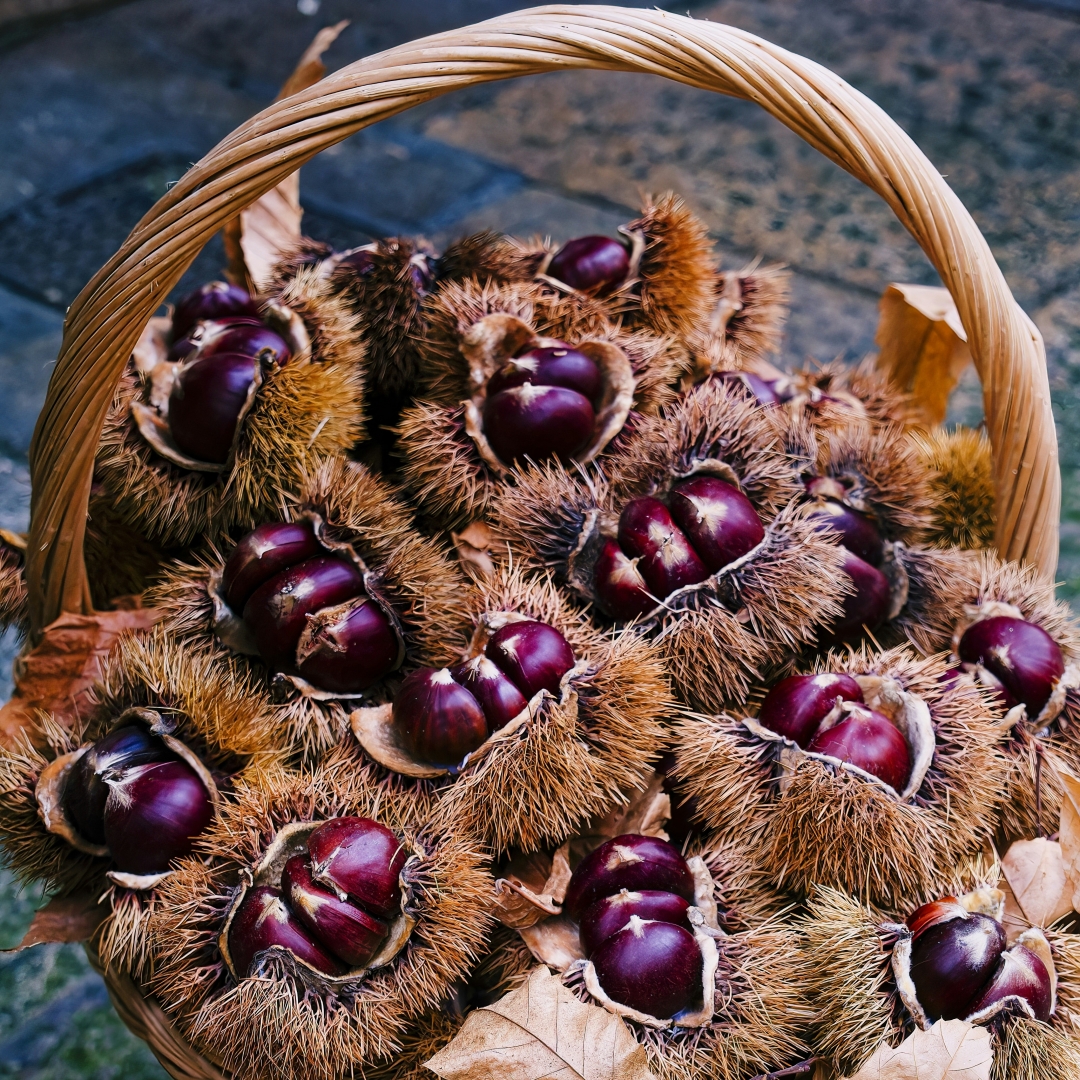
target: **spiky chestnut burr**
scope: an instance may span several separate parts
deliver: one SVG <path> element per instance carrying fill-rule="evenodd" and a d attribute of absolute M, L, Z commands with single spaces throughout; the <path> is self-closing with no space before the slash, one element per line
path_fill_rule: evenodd
<path fill-rule="evenodd" d="M 368 818 L 347 816 L 334 818 L 323 823 L 308 836 L 307 844 L 314 881 L 347 896 L 380 919 L 390 919 L 399 911 L 401 900 L 400 876 L 407 858 L 406 851 L 400 839 L 387 826 Z"/>
<path fill-rule="evenodd" d="M 686 899 L 674 893 L 657 890 L 629 891 L 624 889 L 612 895 L 600 898 L 588 907 L 580 917 L 579 938 L 583 952 L 588 958 L 601 943 L 624 928 L 633 915 L 644 921 L 668 922 L 692 931 L 687 913 L 690 905 Z"/>
<path fill-rule="evenodd" d="M 181 340 L 199 321 L 225 318 L 231 316 L 246 316 L 258 318 L 258 308 L 249 294 L 238 286 L 219 281 L 212 281 L 201 286 L 183 298 L 176 306 L 171 323 L 173 340 Z"/>
<path fill-rule="evenodd" d="M 630 255 L 625 245 L 606 236 L 590 235 L 568 241 L 555 252 L 547 265 L 546 274 L 578 291 L 598 296 L 606 296 L 625 281 L 630 271 Z"/>
<path fill-rule="evenodd" d="M 778 382 L 774 380 L 768 380 L 751 371 L 718 371 L 709 377 L 715 380 L 740 387 L 759 405 L 767 407 L 780 405 L 785 398 L 782 394 Z"/>
<path fill-rule="evenodd" d="M 806 748 L 809 752 L 827 755 L 856 766 L 884 781 L 898 793 L 906 788 L 912 767 L 911 754 L 906 740 L 891 720 L 876 710 L 856 707 L 834 726 L 817 732 Z"/>
<path fill-rule="evenodd" d="M 863 702 L 862 688 L 850 675 L 839 673 L 825 673 L 789 676 L 771 687 L 760 708 L 758 719 L 762 725 L 806 748 L 827 715 L 842 701 Z"/>

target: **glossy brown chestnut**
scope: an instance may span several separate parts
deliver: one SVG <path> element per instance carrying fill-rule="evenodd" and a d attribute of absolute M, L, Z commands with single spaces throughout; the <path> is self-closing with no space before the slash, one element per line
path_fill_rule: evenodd
<path fill-rule="evenodd" d="M 968 1015 L 974 1015 L 1010 999 L 1019 999 L 1030 1007 L 1036 1019 L 1045 1022 L 1050 1018 L 1052 1006 L 1052 992 L 1050 976 L 1042 960 L 1032 951 L 1018 944 L 1003 953 L 989 982 L 969 1007 Z"/>
<path fill-rule="evenodd" d="M 224 327 L 221 332 L 206 335 L 198 345 L 198 354 L 200 358 L 227 353 L 232 353 L 256 358 L 262 365 L 284 367 L 291 358 L 291 350 L 285 339 L 265 325 L 233 324 Z"/>
<path fill-rule="evenodd" d="M 628 558 L 614 540 L 607 539 L 594 566 L 593 587 L 599 607 L 610 617 L 620 621 L 627 621 L 650 611 L 657 607 L 659 601 L 651 596 L 644 579 L 638 569 L 638 560 Z"/>
<path fill-rule="evenodd" d="M 105 842 L 118 869 L 126 873 L 151 874 L 166 871 L 171 861 L 190 853 L 195 839 L 209 824 L 213 816 L 213 804 L 204 783 L 189 765 L 179 759 L 135 766 L 116 779 L 106 779 L 110 789 L 104 812 Z"/>
<path fill-rule="evenodd" d="M 834 726 L 816 734 L 807 747 L 810 752 L 828 755 L 854 765 L 882 780 L 898 792 L 904 790 L 911 772 L 911 759 L 908 744 L 894 724 L 880 712 L 860 706 Z"/>
<path fill-rule="evenodd" d="M 356 694 L 368 689 L 392 670 L 398 658 L 399 646 L 396 634 L 387 617 L 369 597 L 359 597 L 336 606 L 322 609 L 309 619 L 307 630 L 297 649 L 297 670 L 304 679 L 321 689 L 333 693 Z"/>
<path fill-rule="evenodd" d="M 338 817 L 324 822 L 308 836 L 308 849 L 312 864 L 312 875 L 315 881 L 349 897 L 370 913 L 383 920 L 392 920 L 400 912 L 401 892 L 399 878 L 406 861 L 406 852 L 400 840 L 390 829 L 371 819 L 355 817 Z"/>
<path fill-rule="evenodd" d="M 393 720 L 402 740 L 413 759 L 435 766 L 451 767 L 460 765 L 465 757 L 485 741 L 488 734 L 488 723 L 481 705 L 468 689 L 456 682 L 448 669 L 423 668 L 409 674 L 404 680 L 393 704 Z"/>
<path fill-rule="evenodd" d="M 655 497 L 641 497 L 628 503 L 621 512 L 618 528 L 618 544 L 625 554 L 639 559 L 638 568 L 649 589 L 656 597 L 665 598 L 678 589 L 704 581 L 709 575 L 709 571 L 682 531 L 675 523 L 667 507 Z"/>
<path fill-rule="evenodd" d="M 804 749 L 808 746 L 822 720 L 829 714 L 839 701 L 863 701 L 863 695 L 859 684 L 850 675 L 829 673 L 814 675 L 796 675 L 783 679 L 771 688 L 763 701 L 758 718 L 763 726 L 795 742 Z"/>
<path fill-rule="evenodd" d="M 486 655 L 478 655 L 450 670 L 453 679 L 467 690 L 480 705 L 486 719 L 489 734 L 499 730 L 526 709 L 527 701 L 514 683 Z"/>
<path fill-rule="evenodd" d="M 670 922 L 693 932 L 688 917 L 689 904 L 686 899 L 673 893 L 654 890 L 633 891 L 621 890 L 613 895 L 601 898 L 587 908 L 581 918 L 579 932 L 582 949 L 587 957 L 605 940 L 625 927 L 633 915 L 644 921 Z"/>
<path fill-rule="evenodd" d="M 971 1014 L 973 1005 L 993 974 L 1006 945 L 1006 934 L 1000 923 L 986 915 L 965 913 L 964 916 L 931 926 L 913 940 L 910 971 L 919 1004 L 932 1020 L 963 1018 Z"/>
<path fill-rule="evenodd" d="M 702 1003 L 703 957 L 698 943 L 689 931 L 671 923 L 654 921 L 646 922 L 632 916 L 627 926 L 602 942 L 591 956 L 600 985 L 611 999 L 638 1011 L 663 1019 L 676 1017 L 681 1013 L 700 1008 Z"/>
<path fill-rule="evenodd" d="M 334 956 L 352 968 L 365 967 L 377 953 L 388 935 L 388 924 L 372 916 L 355 904 L 340 900 L 335 892 L 319 885 L 312 879 L 309 861 L 304 855 L 297 855 L 287 860 L 282 874 L 281 887 L 282 893 L 291 911 L 318 943 Z"/>
<path fill-rule="evenodd" d="M 609 840 L 586 856 L 574 871 L 565 896 L 564 907 L 569 916 L 579 923 L 585 910 L 602 897 L 613 895 L 624 889 L 631 892 L 647 890 L 671 892 L 690 902 L 694 901 L 695 887 L 693 876 L 685 860 L 674 846 L 659 838 L 635 834 L 627 834 Z"/>
<path fill-rule="evenodd" d="M 598 366 L 590 357 L 568 346 L 553 346 L 531 349 L 510 360 L 488 380 L 486 395 L 493 396 L 504 390 L 530 383 L 536 385 L 558 386 L 576 391 L 590 401 L 595 409 L 600 394 L 601 380 Z"/>
<path fill-rule="evenodd" d="M 668 500 L 671 516 L 684 533 L 711 575 L 749 552 L 764 539 L 765 532 L 759 517 L 749 499 L 733 485 L 712 476 L 699 476 L 681 482 L 674 487 Z"/>
<path fill-rule="evenodd" d="M 363 575 L 353 562 L 334 556 L 318 556 L 291 566 L 269 578 L 252 593 L 243 610 L 244 621 L 251 630 L 261 655 L 270 665 L 291 667 L 295 661 L 295 649 L 309 615 L 352 599 L 363 593 Z"/>
<path fill-rule="evenodd" d="M 543 689 L 558 697 L 562 678 L 575 664 L 575 656 L 568 642 L 557 629 L 541 622 L 524 621 L 506 624 L 493 634 L 486 645 L 485 654 L 517 687 L 527 700 Z"/>
<path fill-rule="evenodd" d="M 625 246 L 617 241 L 601 235 L 590 235 L 571 240 L 558 249 L 548 264 L 547 275 L 577 290 L 601 296 L 606 295 L 618 287 L 628 277 L 630 266 L 629 254 Z"/>
<path fill-rule="evenodd" d="M 293 522 L 270 522 L 259 526 L 239 541 L 227 561 L 222 572 L 221 587 L 227 604 L 237 613 L 242 613 L 246 602 L 257 588 L 271 577 L 290 566 L 315 556 L 322 551 L 310 521 Z"/>
<path fill-rule="evenodd" d="M 240 287 L 219 281 L 213 281 L 203 285 L 178 302 L 172 318 L 172 339 L 176 341 L 186 336 L 196 323 L 202 320 L 213 320 L 235 315 L 258 317 L 258 307 L 248 293 Z"/>
<path fill-rule="evenodd" d="M 241 412 L 256 377 L 259 362 L 251 356 L 223 353 L 201 359 L 197 356 L 183 367 L 175 380 L 169 399 L 168 424 L 177 448 L 191 459 L 210 463 L 225 463 L 231 451 Z"/>
<path fill-rule="evenodd" d="M 961 637 L 958 650 L 962 662 L 980 665 L 999 681 L 1008 708 L 1020 703 L 1025 704 L 1029 719 L 1034 720 L 1043 710 L 1064 670 L 1064 660 L 1060 647 L 1047 632 L 1037 625 L 1014 617 L 998 616 L 981 620 L 972 624 Z"/>
<path fill-rule="evenodd" d="M 839 501 L 831 499 L 820 499 L 807 515 L 824 530 L 840 533 L 840 543 L 848 550 L 870 565 L 876 567 L 880 565 L 884 552 L 883 540 L 875 524 L 869 516 Z"/>
<path fill-rule="evenodd" d="M 595 427 L 595 411 L 588 399 L 576 391 L 564 387 L 527 383 L 487 397 L 484 408 L 484 432 L 493 450 L 500 460 L 509 464 L 518 459 L 530 458 L 535 461 L 542 461 L 553 457 L 568 458 L 583 449 L 591 440 Z"/>
<path fill-rule="evenodd" d="M 68 774 L 62 796 L 65 811 L 82 838 L 98 845 L 105 845 L 104 814 L 110 789 L 105 777 L 122 777 L 127 770 L 150 763 L 172 759 L 173 755 L 159 738 L 140 725 L 126 725 L 116 729 L 97 742 L 79 758 Z"/>
<path fill-rule="evenodd" d="M 775 406 L 781 404 L 781 398 L 777 392 L 773 383 L 749 371 L 721 371 L 713 374 L 711 378 L 730 384 L 741 386 L 757 403 L 763 406 Z"/>
<path fill-rule="evenodd" d="M 234 915 L 229 929 L 228 946 L 231 960 L 239 978 L 243 979 L 252 974 L 259 954 L 273 947 L 284 949 L 326 975 L 340 975 L 345 973 L 345 966 L 327 953 L 315 942 L 286 905 L 277 889 L 267 886 L 258 886 L 248 891 Z"/>
<path fill-rule="evenodd" d="M 842 600 L 843 609 L 841 617 L 827 629 L 823 643 L 842 643 L 856 640 L 867 630 L 872 631 L 883 622 L 888 615 L 891 597 L 888 581 L 880 571 L 844 548 L 843 571 L 851 580 L 855 591 L 844 596 Z"/>

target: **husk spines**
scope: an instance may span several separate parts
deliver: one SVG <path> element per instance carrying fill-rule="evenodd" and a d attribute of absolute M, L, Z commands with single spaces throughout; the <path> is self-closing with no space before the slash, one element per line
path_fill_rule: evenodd
<path fill-rule="evenodd" d="M 725 329 L 725 336 L 735 347 L 738 354 L 744 361 L 759 361 L 780 351 L 784 327 L 788 314 L 791 274 L 786 267 L 779 265 L 761 266 L 755 262 L 737 271 L 720 271 L 716 289 L 717 294 L 723 295 L 730 281 L 738 281 L 741 307 L 730 316 Z"/>
<path fill-rule="evenodd" d="M 19 535 L 0 530 L 0 632 L 14 626 L 21 633 L 25 632 L 28 618 L 28 598 L 24 568 L 25 539 Z"/>
<path fill-rule="evenodd" d="M 932 498 L 931 522 L 929 541 L 939 546 L 954 546 L 966 549 L 988 548 L 993 546 L 996 522 L 995 494 L 992 465 L 992 447 L 984 430 L 958 427 L 950 431 L 942 428 L 913 432 L 912 436 L 923 464 L 930 474 L 929 482 Z"/>
<path fill-rule="evenodd" d="M 141 594 L 156 581 L 169 556 L 163 548 L 148 539 L 124 520 L 107 498 L 92 493 L 89 502 L 84 548 L 87 574 L 95 609 L 108 610 L 116 599 Z"/>
<path fill-rule="evenodd" d="M 447 246 L 436 262 L 436 275 L 439 282 L 460 282 L 471 278 L 482 282 L 490 279 L 499 282 L 530 281 L 535 273 L 535 266 L 521 258 L 521 247 L 511 239 L 488 229 L 458 239 Z"/>

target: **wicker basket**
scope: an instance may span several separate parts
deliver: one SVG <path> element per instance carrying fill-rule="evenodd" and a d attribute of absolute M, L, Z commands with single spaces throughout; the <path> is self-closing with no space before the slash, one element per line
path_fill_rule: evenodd
<path fill-rule="evenodd" d="M 704 89 L 752 100 L 884 198 L 930 259 L 955 300 L 983 386 L 986 417 L 994 454 L 998 550 L 1008 558 L 1027 561 L 1049 576 L 1056 570 L 1060 493 L 1057 447 L 1041 336 L 1014 299 L 983 237 L 960 201 L 908 136 L 877 106 L 822 66 L 734 28 L 661 12 L 605 7 L 551 6 L 524 11 L 404 45 L 359 61 L 263 111 L 221 142 L 157 203 L 73 303 L 66 322 L 63 343 L 31 447 L 32 509 L 27 561 L 32 640 L 63 613 L 88 613 L 92 607 L 82 551 L 95 451 L 110 399 L 141 330 L 206 242 L 231 218 L 318 153 L 369 125 L 451 90 L 521 75 L 586 68 L 653 73 Z M 111 996 L 126 1024 L 148 1042 L 170 1075 L 190 1080 L 222 1077 L 218 1070 L 183 1043 L 155 1003 L 143 999 L 130 979 L 105 973 Z"/>

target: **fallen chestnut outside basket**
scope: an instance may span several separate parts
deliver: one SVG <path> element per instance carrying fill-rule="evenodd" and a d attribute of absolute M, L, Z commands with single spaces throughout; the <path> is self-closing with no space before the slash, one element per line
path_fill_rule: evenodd
<path fill-rule="evenodd" d="M 0 714 L 0 740 L 11 747 L 10 758 L 27 751 L 27 740 L 39 738 L 37 707 L 51 713 L 50 727 L 63 724 L 80 738 L 100 665 L 119 633 L 142 631 L 154 621 L 154 612 L 128 604 L 125 609 L 96 613 L 83 553 L 95 461 L 114 393 L 161 297 L 170 291 L 218 229 L 237 243 L 234 223 L 241 208 L 276 198 L 299 221 L 295 174 L 314 155 L 383 118 L 464 86 L 570 68 L 645 72 L 756 103 L 885 199 L 926 253 L 954 301 L 978 374 L 981 374 L 992 463 L 988 467 L 995 502 L 997 554 L 1011 565 L 1025 563 L 1032 578 L 1052 577 L 1057 557 L 1057 519 L 1062 505 L 1048 378 L 1039 331 L 1018 306 L 976 225 L 939 173 L 887 114 L 823 67 L 729 26 L 694 22 L 688 16 L 593 6 L 548 6 L 491 19 L 489 22 L 397 47 L 351 65 L 313 84 L 320 49 L 311 50 L 278 101 L 231 134 L 198 163 L 143 218 L 122 247 L 95 276 L 69 310 L 63 342 L 29 455 L 32 478 L 31 523 L 25 551 L 5 546 L 0 607 L 12 621 L 27 620 L 28 647 L 15 697 Z M 375 1060 L 319 1041 L 327 1036 L 307 995 L 303 1017 L 317 1017 L 302 1031 L 299 1006 L 291 1028 L 299 1044 L 312 1038 L 310 1070 L 294 1050 L 288 1065 L 272 1060 L 281 1076 L 337 1080 L 352 1069 L 388 1079 L 423 1075 L 426 1067 L 449 1079 L 489 1076 L 496 1069 L 511 1077 L 565 1069 L 568 1075 L 662 1080 L 745 1080 L 758 1070 L 761 1076 L 805 1075 L 817 1066 L 827 1077 L 846 1070 L 857 1077 L 892 1053 L 913 1055 L 916 1066 L 938 1052 L 927 1045 L 953 1038 L 957 1029 L 918 1025 L 909 1020 L 877 1021 L 860 1029 L 860 1039 L 815 1032 L 811 1000 L 821 970 L 812 943 L 828 940 L 828 934 L 809 921 L 809 934 L 769 913 L 747 932 L 727 933 L 723 910 L 739 909 L 739 897 L 777 888 L 775 865 L 727 851 L 725 862 L 716 854 L 722 847 L 762 841 L 757 835 L 740 835 L 740 822 L 714 820 L 721 800 L 706 798 L 699 818 L 692 798 L 709 793 L 697 773 L 685 790 L 677 762 L 663 757 L 644 794 L 609 788 L 597 800 L 592 821 L 576 810 L 563 824 L 501 832 L 500 836 L 541 838 L 556 850 L 512 852 L 531 867 L 531 876 L 495 882 L 497 896 L 510 889 L 520 901 L 504 927 L 513 928 L 525 943 L 541 920 L 554 937 L 545 945 L 545 957 L 563 928 L 580 953 L 579 928 L 573 919 L 584 916 L 565 900 L 572 873 L 591 850 L 615 851 L 613 866 L 640 858 L 636 852 L 669 835 L 679 842 L 696 828 L 696 838 L 687 850 L 715 854 L 714 864 L 751 866 L 744 874 L 713 881 L 702 859 L 693 856 L 701 880 L 678 901 L 671 888 L 631 874 L 624 879 L 613 873 L 611 894 L 635 913 L 661 913 L 662 917 L 633 916 L 592 951 L 598 963 L 549 962 L 557 976 L 533 965 L 538 951 L 524 949 L 516 936 L 501 929 L 481 948 L 483 916 L 476 914 L 451 964 L 422 934 L 387 962 L 400 967 L 370 975 L 357 960 L 354 973 L 327 975 L 311 969 L 300 982 L 321 987 L 315 996 L 342 1010 L 374 988 L 361 982 L 368 976 L 400 987 L 401 1015 L 385 1013 Z M 555 292 L 579 319 L 587 318 L 591 288 L 607 334 L 643 325 L 672 336 L 672 362 L 664 367 L 666 400 L 705 378 L 715 376 L 728 388 L 711 397 L 751 402 L 765 414 L 773 407 L 785 408 L 784 421 L 750 424 L 771 456 L 795 461 L 793 447 L 803 437 L 807 447 L 827 441 L 849 418 L 869 440 L 895 418 L 908 435 L 917 427 L 901 391 L 888 389 L 886 378 L 827 369 L 790 379 L 760 363 L 761 343 L 775 340 L 776 326 L 747 317 L 759 295 L 768 311 L 779 310 L 783 289 L 767 269 L 755 279 L 753 268 L 739 274 L 710 270 L 693 287 L 697 315 L 676 321 L 663 313 L 677 297 L 663 296 L 659 275 L 650 275 L 644 231 L 625 229 L 625 243 L 580 243 L 557 251 L 536 251 L 520 244 L 510 258 L 490 236 L 476 243 L 475 266 L 470 270 L 468 243 L 458 244 L 454 266 L 403 240 L 351 253 L 349 266 L 339 273 L 335 254 L 299 246 L 280 264 L 280 275 L 261 278 L 262 294 L 305 275 L 341 292 L 348 302 L 363 306 L 365 294 L 358 282 L 372 265 L 399 283 L 408 297 L 408 316 L 420 329 L 431 310 L 424 308 L 423 296 L 445 271 L 447 281 L 471 274 L 476 281 L 482 256 L 533 274 L 527 287 Z M 281 758 L 247 770 L 239 788 L 221 798 L 247 800 L 260 808 L 255 831 L 242 837 L 229 835 L 230 812 L 206 826 L 209 839 L 195 843 L 195 852 L 205 854 L 206 867 L 190 856 L 185 871 L 191 879 L 216 882 L 227 864 L 229 885 L 200 895 L 203 923 L 193 924 L 178 907 L 162 920 L 176 938 L 174 954 L 203 959 L 199 970 L 215 972 L 215 1008 L 235 1017 L 234 1032 L 248 1023 L 245 1003 L 258 1001 L 254 979 L 239 977 L 219 955 L 218 936 L 209 931 L 221 892 L 242 896 L 253 888 L 285 920 L 289 915 L 273 886 L 250 869 L 291 821 L 274 815 L 274 799 L 262 796 L 260 787 L 287 789 L 289 813 L 307 829 L 313 819 L 333 819 L 350 813 L 350 807 L 377 815 L 380 809 L 402 804 L 403 821 L 435 822 L 406 840 L 419 851 L 458 850 L 469 864 L 491 858 L 450 806 L 436 814 L 430 788 L 375 766 L 347 734 L 315 764 L 288 759 L 288 745 L 280 751 Z M 1024 773 L 1025 798 L 1033 797 L 1040 812 L 1042 774 L 1053 775 L 1052 814 L 1061 806 L 1062 831 L 1058 841 L 1022 839 L 1003 858 L 1003 874 L 1012 890 L 1003 899 L 1003 933 L 1009 929 L 1009 899 L 1021 910 L 1025 927 L 1036 929 L 1077 917 L 1071 901 L 1065 903 L 1066 881 L 1072 883 L 1062 850 L 1080 850 L 1080 829 L 1070 825 L 1069 807 L 1080 824 L 1080 781 L 1073 781 L 1066 767 L 1072 759 L 1068 739 L 1044 740 L 1015 705 L 1008 712 L 991 701 L 1002 685 L 983 656 L 968 662 L 968 668 L 939 676 L 967 680 L 960 696 L 985 711 L 986 729 L 1002 740 L 1013 740 L 1011 753 L 1017 761 L 1030 762 L 1030 777 Z M 160 1002 L 146 988 L 137 958 L 129 963 L 133 974 L 112 965 L 103 972 L 114 1004 L 125 1023 L 148 1043 L 172 1077 L 178 1080 L 251 1078 L 256 1060 L 265 1073 L 274 1028 L 265 1031 L 267 1043 L 256 1053 L 226 1061 L 228 1046 L 251 1043 L 265 1034 L 245 1030 L 241 1039 L 207 1037 L 205 1026 L 213 1022 L 193 1004 L 187 1012 L 161 988 L 184 985 L 185 970 L 157 985 Z M 760 595 L 749 605 L 741 593 L 743 577 L 731 571 L 746 554 L 719 559 L 715 576 L 733 582 L 721 589 L 719 584 L 709 597 L 733 635 L 746 635 L 746 672 L 732 677 L 720 697 L 726 713 L 746 716 L 745 688 L 813 669 L 813 631 L 827 632 L 824 623 L 805 632 L 778 634 L 782 647 L 770 658 L 760 642 L 771 642 L 762 626 L 784 624 L 762 608 Z M 671 942 L 698 983 L 682 986 L 661 1018 L 618 1002 L 615 980 L 605 987 L 602 962 L 615 947 L 606 943 L 618 937 L 617 945 L 630 957 L 651 943 Z M 972 598 L 983 602 L 974 553 L 925 548 L 907 562 L 919 570 L 881 585 L 881 605 L 888 599 L 890 633 L 904 633 L 919 647 L 912 627 L 934 589 L 946 589 L 950 575 L 967 573 Z M 815 895 L 814 886 L 839 885 L 858 893 L 858 881 L 799 880 L 798 900 L 808 897 L 817 913 L 830 905 L 842 907 L 847 920 L 867 924 L 867 950 L 874 951 L 879 927 L 891 927 L 890 947 L 904 937 L 897 920 L 919 904 L 938 900 L 951 869 L 941 856 L 931 880 L 917 881 L 903 898 L 875 895 L 873 902 L 889 919 L 867 916 L 864 896 Z M 1000 1010 L 988 1020 L 988 1028 L 960 1024 L 973 1052 L 971 1077 L 1027 1076 L 1043 1043 L 1038 1038 L 1015 1039 L 1015 1030 L 1041 1022 L 1036 1014 L 1010 1015 L 1008 1032 L 1002 1039 Z M 491 530 L 469 528 L 453 536 L 462 564 L 471 573 L 512 580 L 515 572 L 539 575 L 545 589 L 559 585 L 542 567 L 529 566 L 513 550 L 513 537 L 508 537 L 510 566 L 501 563 L 507 553 L 490 546 Z M 1063 1012 L 1059 1029 L 1078 1011 L 1078 951 L 1067 928 L 1049 935 Z M 93 962 L 99 963 L 99 937 L 93 936 L 102 915 L 92 901 L 80 908 L 77 897 L 56 902 L 66 928 L 54 940 L 85 940 Z M 834 501 L 832 518 L 847 526 L 873 517 L 873 500 L 859 503 L 860 490 L 842 487 L 843 475 L 829 473 L 827 489 L 808 488 L 810 496 Z M 370 352 L 373 392 L 403 391 L 387 378 L 388 341 L 404 342 L 399 326 L 392 335 L 371 328 L 373 307 L 356 325 Z M 923 460 L 938 485 L 932 490 L 943 493 L 949 480 L 943 462 L 981 451 L 977 440 L 947 445 L 947 436 L 920 431 Z M 947 814 L 949 769 L 930 769 L 928 763 L 909 784 L 906 772 L 882 797 L 901 797 L 925 807 L 928 792 L 916 783 L 934 784 L 932 806 Z M 1009 858 L 1047 859 L 1060 888 L 1052 903 L 1037 905 Z M 695 460 L 670 482 L 674 485 L 690 476 L 709 475 L 715 483 L 738 489 L 744 477 L 712 443 L 703 461 Z M 981 822 L 968 829 L 973 838 L 1015 839 L 1009 835 L 1016 820 L 990 796 L 986 806 L 965 808 Z M 279 977 L 272 1009 L 288 1011 L 295 960 L 277 954 L 249 968 L 263 979 L 267 970 Z M 560 374 L 552 398 L 570 402 L 585 418 L 593 418 L 593 405 L 604 405 L 599 393 Z M 1066 730 L 1078 710 L 1070 667 L 1052 675 L 1058 729 Z M 1068 1034 L 1054 1034 L 1054 1056 L 1043 1074 L 1053 1080 L 1075 1075 L 1067 1070 L 1080 1061 L 1080 1049 Z M 619 550 L 615 542 L 617 524 L 601 500 L 588 529 L 608 539 L 612 558 L 637 570 L 633 551 Z M 550 339 L 514 316 L 527 330 L 522 342 L 544 354 L 530 358 L 532 364 L 564 361 L 569 343 Z M 441 1012 L 432 1012 L 435 990 L 414 990 L 405 967 L 420 955 L 437 972 L 431 982 L 444 996 Z M 839 583 L 822 601 L 835 618 L 845 596 L 853 595 L 863 569 L 852 570 L 852 558 L 842 556 L 849 584 Z M 318 858 L 302 871 L 315 875 L 304 889 L 326 902 L 348 907 L 346 894 L 321 885 Z M 693 718 L 682 720 L 680 744 L 707 758 L 705 728 L 693 729 Z M 624 635 L 656 633 L 661 616 L 641 630 L 632 618 L 614 627 L 600 619 L 596 634 Z M 587 449 L 574 472 L 567 469 L 563 485 L 599 483 Z M 5 780 L 0 796 L 23 813 L 27 806 L 26 779 Z M 513 484 L 512 469 L 495 468 L 486 498 L 461 501 L 461 506 L 499 501 L 499 483 Z M 639 470 L 643 486 L 630 494 L 652 504 L 664 523 L 663 489 L 648 489 L 649 470 Z M 571 783 L 539 770 L 530 774 L 524 739 L 516 748 L 525 763 L 517 783 Z M 708 694 L 691 693 L 692 670 L 684 662 L 683 685 L 674 687 L 684 704 L 699 707 Z M 624 358 L 618 368 L 628 416 L 633 379 L 646 369 L 642 364 L 632 373 Z M 393 665 L 375 703 L 385 707 L 402 687 Z M 630 435 L 614 432 L 604 458 L 618 477 L 618 454 Z M 798 477 L 785 481 L 795 494 L 790 513 L 807 516 L 806 499 Z M 393 663 L 410 673 L 424 658 L 408 653 L 407 639 Z M 484 610 L 461 574 L 462 610 Z M 478 914 L 485 907 L 477 891 L 485 877 L 477 868 L 468 896 Z M 598 647 L 579 660 L 583 664 L 580 693 L 589 694 L 595 672 L 584 673 Z M 350 782 L 364 788 L 351 805 L 333 804 Z M 730 1052 L 712 1054 L 698 1032 L 703 1025 L 710 1040 L 727 1041 Z M 506 798 L 510 783 L 491 783 L 483 798 Z M 651 731 L 643 754 L 672 749 Z M 515 392 L 528 375 L 504 375 L 503 393 Z M 903 542 L 887 536 L 893 562 L 904 564 Z M 511 760 L 511 753 L 487 754 L 471 775 L 482 774 L 491 760 Z M 879 1001 L 890 995 L 867 975 L 866 994 Z M 854 564 L 866 566 L 865 581 L 886 580 L 875 567 L 854 556 Z M 854 543 L 841 537 L 842 527 L 827 527 L 822 534 L 830 543 Z M 981 876 L 968 865 L 956 868 L 956 879 L 970 881 Z M 946 666 L 939 658 L 919 677 L 937 678 Z M 357 417 L 365 404 L 356 379 L 356 396 L 348 402 Z M 480 410 L 486 389 L 471 385 L 474 410 Z M 783 1015 L 784 1038 L 763 1037 Z M 670 611 L 667 594 L 653 597 L 651 609 Z M 247 520 L 242 514 L 228 525 L 270 520 L 269 511 Z M 881 557 L 874 542 L 861 549 L 871 563 Z M 983 857 L 970 842 L 962 853 L 970 863 Z M 889 417 L 881 402 L 895 401 L 903 416 Z M 714 1004 L 696 994 L 701 986 L 716 989 Z M 867 622 L 858 619 L 848 640 L 856 643 Z M 740 346 L 740 317 L 754 332 Z M 323 984 L 329 977 L 346 988 L 331 995 Z M 822 769 L 842 768 L 844 759 L 827 757 Z M 856 1025 L 856 1017 L 841 1010 L 837 1023 Z M 418 398 L 430 388 L 410 385 L 403 390 Z M 666 899 L 636 897 L 635 891 L 660 892 Z M 464 656 L 468 642 L 443 643 Z M 859 1053 L 825 1054 L 859 1043 Z M 589 376 L 589 355 L 573 356 Z M 376 453 L 363 458 L 377 471 L 382 465 Z M 565 603 L 580 606 L 581 596 L 565 593 Z M 933 739 L 929 724 L 924 732 L 927 756 Z M 209 867 L 215 851 L 225 852 L 214 870 Z M 409 352 L 410 371 L 420 372 L 416 356 Z M 659 732 L 668 717 L 649 717 Z M 792 748 L 772 746 L 781 761 Z M 934 701 L 953 690 L 926 691 Z M 684 552 L 689 564 L 697 565 L 692 546 Z M 535 718 L 517 706 L 523 725 Z M 670 595 L 690 586 L 676 579 Z M 963 771 L 964 760 L 950 761 L 950 769 Z M 944 642 L 920 650 L 945 652 Z M 377 593 L 382 579 L 364 580 Z M 519 725 L 508 725 L 507 738 L 515 738 Z M 402 918 L 424 917 L 402 907 Z M 363 349 L 355 350 L 355 364 L 363 364 Z M 930 518 L 920 541 L 931 538 Z M 851 715 L 836 702 L 835 715 Z M 704 982 L 696 965 L 704 957 Z M 25 593 L 19 566 L 25 560 Z M 440 534 L 437 541 L 450 546 L 450 537 Z M 1034 814 L 1035 829 L 1042 827 L 1039 812 Z M 315 811 L 302 808 L 325 800 Z M 514 1046 L 513 1061 L 502 1053 Z M 948 389 L 944 376 L 934 386 Z M 701 584 L 705 569 L 690 584 Z M 446 914 L 446 926 L 453 924 L 453 913 Z"/>

